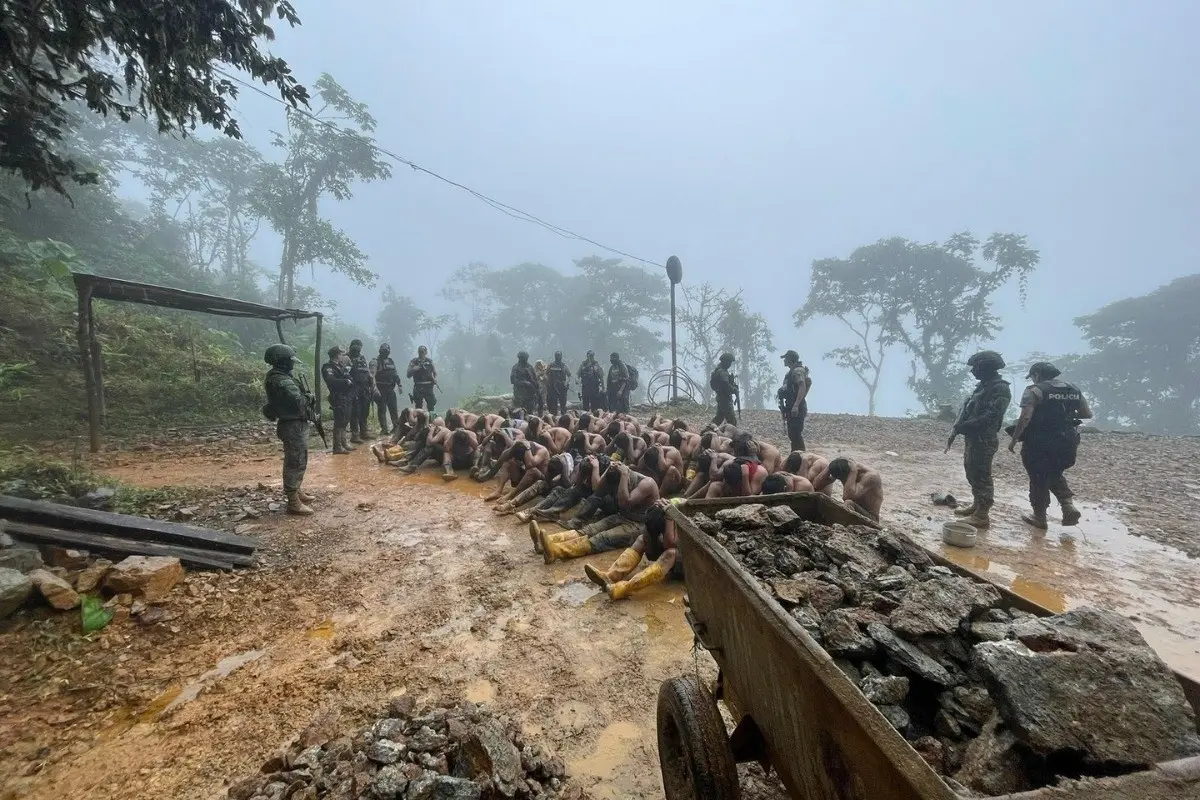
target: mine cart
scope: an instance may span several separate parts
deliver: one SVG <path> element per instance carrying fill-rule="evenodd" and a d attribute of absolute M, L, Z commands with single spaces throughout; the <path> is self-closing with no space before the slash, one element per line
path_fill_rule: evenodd
<path fill-rule="evenodd" d="M 720 669 L 714 688 L 690 675 L 664 681 L 658 697 L 657 728 L 660 764 L 667 800 L 723 800 L 740 797 L 735 763 L 758 761 L 776 772 L 792 797 L 817 800 L 959 800 L 959 796 L 943 781 L 811 637 L 719 542 L 700 530 L 688 517 L 700 511 L 710 514 L 740 503 L 787 504 L 804 519 L 825 524 L 873 524 L 828 497 L 810 492 L 746 498 L 691 501 L 668 510 L 678 532 L 687 589 L 687 618 L 699 645 L 710 651 Z M 1200 756 L 1158 765 L 1150 770 L 1111 778 L 1086 780 L 1006 796 L 1007 800 L 1176 800 L 1200 797 Z M 1053 612 L 997 586 L 1011 607 L 1042 616 Z M 1175 673 L 1193 709 L 1200 707 L 1200 685 Z M 983 581 L 981 577 L 931 552 L 933 560 L 963 576 Z M 737 725 L 728 736 L 716 700 L 723 701 Z"/>

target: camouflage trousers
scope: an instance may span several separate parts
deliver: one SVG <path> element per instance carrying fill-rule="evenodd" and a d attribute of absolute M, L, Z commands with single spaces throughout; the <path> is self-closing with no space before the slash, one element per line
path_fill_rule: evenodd
<path fill-rule="evenodd" d="M 603 552 L 630 547 L 644 530 L 644 523 L 630 520 L 618 514 L 614 514 L 584 526 L 577 531 L 582 535 L 587 536 L 593 553 Z"/>
<path fill-rule="evenodd" d="M 718 394 L 716 398 L 717 402 L 717 408 L 716 415 L 712 421 L 712 424 L 717 425 L 727 422 L 734 425 L 738 424 L 733 402 L 732 395 L 724 395 Z"/>
<path fill-rule="evenodd" d="M 307 420 L 292 420 L 280 420 L 277 424 L 277 435 L 283 444 L 283 485 L 285 492 L 293 492 L 299 490 L 303 481 L 307 465 L 308 455 L 309 424 Z"/>
<path fill-rule="evenodd" d="M 436 400 L 433 383 L 418 382 L 414 383 L 413 390 L 411 397 L 414 407 L 423 408 L 429 411 L 434 411 L 436 404 Z"/>
<path fill-rule="evenodd" d="M 999 446 L 998 434 L 993 432 L 976 436 L 968 436 L 964 438 L 964 468 L 966 478 L 971 488 L 976 509 L 985 512 L 990 510 L 994 504 L 993 460 Z"/>

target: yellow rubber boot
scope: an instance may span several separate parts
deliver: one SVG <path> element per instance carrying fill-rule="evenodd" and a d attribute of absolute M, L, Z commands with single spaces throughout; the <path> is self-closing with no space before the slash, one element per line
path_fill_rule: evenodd
<path fill-rule="evenodd" d="M 623 580 L 635 569 L 642 559 L 642 554 L 632 548 L 626 548 L 607 570 L 600 570 L 590 564 L 585 566 L 585 572 L 588 577 L 601 588 L 607 591 L 611 583 Z"/>
<path fill-rule="evenodd" d="M 654 562 L 629 580 L 624 580 L 611 584 L 608 588 L 609 597 L 614 601 L 624 599 L 637 591 L 665 580 L 666 572 L 658 562 Z"/>
<path fill-rule="evenodd" d="M 589 539 L 574 532 L 574 536 L 570 538 L 558 538 L 557 534 L 554 538 L 542 531 L 540 537 L 544 562 L 548 565 L 557 560 L 566 560 L 588 555 L 593 552 Z"/>

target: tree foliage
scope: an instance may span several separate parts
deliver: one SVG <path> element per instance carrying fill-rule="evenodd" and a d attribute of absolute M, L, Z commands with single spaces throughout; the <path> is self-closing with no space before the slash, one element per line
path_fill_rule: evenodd
<path fill-rule="evenodd" d="M 321 74 L 314 86 L 320 105 L 312 114 L 288 110 L 287 133 L 277 133 L 273 142 L 287 154 L 281 164 L 269 163 L 260 170 L 255 198 L 257 209 L 283 239 L 277 287 L 278 304 L 291 308 L 296 298 L 295 272 L 301 267 L 323 264 L 361 285 L 372 286 L 377 276 L 366 267 L 367 257 L 348 235 L 320 214 L 319 201 L 327 196 L 340 201 L 351 197 L 355 182 L 390 178 L 391 168 L 383 158 L 369 135 L 376 123 L 364 104 L 357 102 L 329 74 Z"/>
<path fill-rule="evenodd" d="M 763 315 L 749 311 L 740 295 L 725 300 L 717 327 L 724 348 L 735 354 L 742 404 L 749 408 L 763 408 L 765 398 L 771 393 L 776 376 L 769 359 L 774 347 L 770 329 Z"/>
<path fill-rule="evenodd" d="M 866 388 L 868 395 L 868 416 L 875 416 L 876 398 L 887 350 L 893 338 L 889 336 L 883 318 L 883 308 L 868 297 L 848 290 L 843 282 L 829 277 L 830 273 L 837 270 L 836 260 L 826 259 L 813 264 L 813 286 L 804 306 L 797 310 L 794 316 L 796 327 L 801 327 L 816 316 L 828 316 L 838 319 L 853 336 L 851 344 L 835 347 L 823 354 L 824 359 L 831 360 L 839 367 L 850 370 Z"/>
<path fill-rule="evenodd" d="M 1056 362 L 1068 380 L 1077 381 L 1087 396 L 1099 425 L 1136 428 L 1143 431 L 1171 435 L 1200 434 L 1200 312 L 1200 274 L 1179 278 L 1143 296 L 1116 301 L 1074 321 L 1094 350 L 1086 355 L 1067 357 Z"/>
<path fill-rule="evenodd" d="M 187 0 L 153 4 L 67 0 L 0 0 L 0 169 L 16 174 L 34 190 L 45 187 L 65 194 L 64 180 L 95 182 L 95 170 L 75 159 L 61 147 L 69 125 L 68 105 L 82 102 L 92 113 L 113 114 L 125 122 L 137 117 L 153 119 L 161 131 L 188 132 L 203 124 L 238 139 L 241 134 L 228 102 L 237 95 L 237 85 L 222 74 L 222 66 L 243 71 L 275 90 L 292 106 L 306 105 L 308 96 L 283 60 L 260 52 L 260 41 L 273 39 L 272 15 L 294 27 L 299 22 L 291 3 L 256 0 Z"/>
<path fill-rule="evenodd" d="M 992 312 L 991 297 L 1002 287 L 1016 277 L 1022 302 L 1028 278 L 1041 259 L 1037 251 L 1029 248 L 1024 235 L 993 233 L 983 244 L 969 233 L 956 233 L 944 243 L 921 244 L 895 236 L 857 249 L 848 258 L 814 260 L 809 298 L 795 316 L 799 324 L 817 315 L 861 320 L 848 324 L 856 334 L 867 329 L 863 316 L 875 331 L 870 359 L 857 341 L 842 353 L 848 363 L 867 368 L 891 343 L 901 346 L 912 359 L 912 374 L 908 382 L 922 404 L 930 409 L 943 402 L 956 402 L 964 389 L 966 348 L 973 343 L 990 340 L 1001 327 L 999 318 Z"/>

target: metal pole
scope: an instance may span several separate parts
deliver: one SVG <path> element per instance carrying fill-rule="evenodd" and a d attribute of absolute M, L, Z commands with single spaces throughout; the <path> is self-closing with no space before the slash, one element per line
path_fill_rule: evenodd
<path fill-rule="evenodd" d="M 671 355 L 672 397 L 672 402 L 678 401 L 678 379 L 677 360 L 676 337 L 676 285 L 673 281 L 671 284 Z"/>

